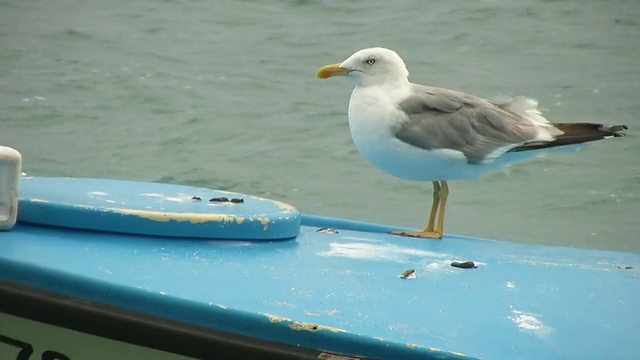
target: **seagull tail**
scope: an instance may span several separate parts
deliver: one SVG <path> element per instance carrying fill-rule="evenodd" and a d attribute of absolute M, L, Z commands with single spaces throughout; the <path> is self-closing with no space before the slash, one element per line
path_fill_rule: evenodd
<path fill-rule="evenodd" d="M 625 136 L 624 130 L 628 130 L 628 125 L 608 125 L 589 123 L 554 123 L 553 126 L 564 133 L 554 137 L 554 141 L 544 142 L 538 141 L 526 143 L 509 150 L 513 152 L 533 150 L 584 143 L 614 137 L 620 137 Z"/>

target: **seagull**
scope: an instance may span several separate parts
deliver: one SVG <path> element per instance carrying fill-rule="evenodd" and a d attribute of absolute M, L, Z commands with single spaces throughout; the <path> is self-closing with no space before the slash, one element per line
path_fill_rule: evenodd
<path fill-rule="evenodd" d="M 626 125 L 607 125 L 591 123 L 550 123 L 537 108 L 537 101 L 522 96 L 487 99 L 454 90 L 411 83 L 408 79 L 409 72 L 402 58 L 393 50 L 378 47 L 359 50 L 342 62 L 321 67 L 315 76 L 322 79 L 337 76 L 346 76 L 356 83 L 348 107 L 349 128 L 355 145 L 367 160 L 387 173 L 406 180 L 433 182 L 433 200 L 426 228 L 420 232 L 392 231 L 396 235 L 425 238 L 441 239 L 444 233 L 444 219 L 449 189 L 448 180 L 477 178 L 483 173 L 513 162 L 522 160 L 552 148 L 573 145 L 607 138 L 625 136 Z"/>

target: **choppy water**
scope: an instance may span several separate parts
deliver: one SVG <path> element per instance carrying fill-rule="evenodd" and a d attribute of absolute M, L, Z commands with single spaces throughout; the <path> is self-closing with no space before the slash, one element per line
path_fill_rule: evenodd
<path fill-rule="evenodd" d="M 320 65 L 340 61 L 362 47 L 383 46 L 395 49 L 406 59 L 413 81 L 462 90 L 487 97 L 505 94 L 524 94 L 538 99 L 549 118 L 558 121 L 588 121 L 629 124 L 632 128 L 627 138 L 598 142 L 577 153 L 551 154 L 547 159 L 515 165 L 511 170 L 492 173 L 477 181 L 453 182 L 447 218 L 447 232 L 510 240 L 636 251 L 640 251 L 640 116 L 640 1 L 533 0 L 514 2 L 505 0 L 465 1 L 459 0 L 390 2 L 379 0 L 323 1 L 271 1 L 91 0 L 41 1 L 0 0 L 0 143 L 21 150 L 30 175 L 122 178 L 190 184 L 261 195 L 291 203 L 304 212 L 421 228 L 426 220 L 431 191 L 430 184 L 404 182 L 378 171 L 360 156 L 351 141 L 345 113 L 352 85 L 345 79 L 314 80 L 314 72 Z"/>

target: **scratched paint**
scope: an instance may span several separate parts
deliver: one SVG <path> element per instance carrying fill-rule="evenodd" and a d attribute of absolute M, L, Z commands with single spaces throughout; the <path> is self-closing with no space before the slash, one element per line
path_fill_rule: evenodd
<path fill-rule="evenodd" d="M 300 331 L 309 331 L 313 332 L 318 331 L 330 331 L 335 333 L 340 332 L 345 332 L 347 331 L 337 328 L 331 327 L 310 323 L 297 321 L 289 324 L 289 328 L 293 330 Z"/>
<path fill-rule="evenodd" d="M 49 200 L 37 198 L 33 198 L 29 200 L 32 202 L 48 203 L 49 201 Z"/>
<path fill-rule="evenodd" d="M 92 197 L 93 196 L 105 196 L 109 195 L 108 193 L 100 191 L 93 191 L 88 193 L 88 196 Z"/>

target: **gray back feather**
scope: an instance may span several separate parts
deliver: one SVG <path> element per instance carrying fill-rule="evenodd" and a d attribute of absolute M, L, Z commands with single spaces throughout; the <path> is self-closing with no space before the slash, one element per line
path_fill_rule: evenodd
<path fill-rule="evenodd" d="M 437 149 L 450 149 L 462 152 L 471 164 L 489 161 L 516 146 L 536 139 L 538 131 L 532 122 L 489 101 L 467 94 L 445 89 L 413 85 L 414 94 L 399 103 L 399 108 L 406 114 L 407 119 L 401 126 L 396 134 L 398 139 L 414 146 L 428 150 Z"/>

